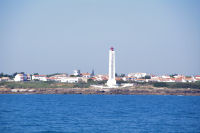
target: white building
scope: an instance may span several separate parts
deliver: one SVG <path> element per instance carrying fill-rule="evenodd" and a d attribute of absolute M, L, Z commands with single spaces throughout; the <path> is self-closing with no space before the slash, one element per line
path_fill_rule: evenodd
<path fill-rule="evenodd" d="M 111 47 L 109 51 L 109 77 L 107 83 L 108 86 L 111 87 L 115 87 L 116 86 L 115 73 L 115 52 L 113 47 Z"/>
<path fill-rule="evenodd" d="M 64 74 L 59 74 L 51 76 L 52 77 L 60 78 L 67 77 L 69 75 L 62 73 Z"/>
<path fill-rule="evenodd" d="M 91 76 L 91 74 L 89 73 L 81 73 L 81 76 L 85 78 L 90 78 Z"/>
<path fill-rule="evenodd" d="M 64 77 L 66 78 L 62 78 L 61 81 L 62 82 L 73 83 L 77 83 L 82 80 L 81 79 L 80 77 Z"/>
<path fill-rule="evenodd" d="M 11 79 L 8 77 L 2 77 L 1 76 L 0 81 L 9 81 Z"/>
<path fill-rule="evenodd" d="M 167 79 L 172 78 L 168 75 L 162 75 L 161 78 L 163 78 Z"/>
<path fill-rule="evenodd" d="M 47 81 L 47 79 L 46 75 L 32 75 L 32 80 Z"/>
<path fill-rule="evenodd" d="M 14 81 L 18 82 L 19 81 L 26 81 L 27 79 L 27 75 L 25 74 L 17 74 L 14 79 Z"/>
<path fill-rule="evenodd" d="M 128 77 L 132 77 L 141 78 L 146 76 L 148 74 L 144 73 L 130 73 L 129 72 Z"/>
<path fill-rule="evenodd" d="M 66 78 L 68 75 L 66 74 L 56 74 L 58 75 L 54 75 L 48 78 L 47 79 L 47 80 L 52 81 L 62 82 L 61 81 L 61 80 Z"/>
<path fill-rule="evenodd" d="M 99 81 L 108 80 L 108 75 L 106 75 L 98 74 L 94 76 L 95 81 Z"/>
<path fill-rule="evenodd" d="M 196 80 L 200 80 L 200 75 L 196 75 L 195 78 Z"/>

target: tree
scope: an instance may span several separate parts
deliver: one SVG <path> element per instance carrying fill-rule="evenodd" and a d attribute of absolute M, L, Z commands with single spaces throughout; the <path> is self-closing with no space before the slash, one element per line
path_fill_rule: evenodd
<path fill-rule="evenodd" d="M 125 74 L 120 74 L 120 77 L 125 77 Z"/>
<path fill-rule="evenodd" d="M 163 82 L 157 82 L 153 83 L 153 86 L 156 87 L 167 87 L 168 86 L 167 83 Z"/>
<path fill-rule="evenodd" d="M 177 74 L 172 74 L 168 76 L 172 77 L 170 78 L 175 78 L 173 77 L 179 75 Z"/>
<path fill-rule="evenodd" d="M 92 79 L 88 79 L 88 83 L 94 83 L 94 80 Z"/>
<path fill-rule="evenodd" d="M 4 75 L 2 71 L 0 74 L 0 77 L 3 77 Z"/>
<path fill-rule="evenodd" d="M 147 75 L 143 78 L 147 79 L 151 79 L 151 76 L 149 75 Z"/>
<path fill-rule="evenodd" d="M 6 74 L 5 75 L 2 71 L 2 73 L 0 73 L 0 77 L 7 77 L 12 78 L 12 75 Z"/>
<path fill-rule="evenodd" d="M 13 79 L 18 73 L 16 72 L 12 74 Z"/>
<path fill-rule="evenodd" d="M 115 73 L 115 76 L 118 77 L 118 75 L 119 74 Z"/>

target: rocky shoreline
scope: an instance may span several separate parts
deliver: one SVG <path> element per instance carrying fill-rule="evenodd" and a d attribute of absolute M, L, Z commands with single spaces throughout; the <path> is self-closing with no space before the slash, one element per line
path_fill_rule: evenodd
<path fill-rule="evenodd" d="M 26 89 L 18 88 L 13 89 L 7 88 L 0 88 L 0 94 L 96 94 L 109 95 L 113 94 L 132 95 L 179 95 L 196 96 L 200 96 L 200 89 L 189 89 L 191 88 L 186 89 L 180 88 L 182 89 L 162 88 L 157 88 L 150 86 L 152 87 L 140 87 L 118 88 L 96 88 L 92 87 L 88 88 L 30 88 Z"/>

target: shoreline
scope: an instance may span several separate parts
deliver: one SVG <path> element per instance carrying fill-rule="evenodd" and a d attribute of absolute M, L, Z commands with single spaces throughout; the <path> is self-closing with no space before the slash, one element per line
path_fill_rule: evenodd
<path fill-rule="evenodd" d="M 103 88 L 95 88 L 89 87 L 91 88 L 25 88 L 27 89 L 19 88 L 12 89 L 8 88 L 0 88 L 0 94 L 88 94 L 107 95 L 118 95 L 116 94 L 125 95 L 174 95 L 193 96 L 200 96 L 200 89 L 193 89 L 187 88 L 189 89 L 179 88 L 156 88 L 146 88 L 142 87 L 134 88 L 128 87 L 130 88 L 111 88 L 107 89 Z"/>

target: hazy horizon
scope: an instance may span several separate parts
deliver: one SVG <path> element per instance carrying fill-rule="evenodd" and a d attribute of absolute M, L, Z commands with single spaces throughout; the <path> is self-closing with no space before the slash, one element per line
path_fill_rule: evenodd
<path fill-rule="evenodd" d="M 66 73 L 71 74 L 75 69 L 79 69 L 83 72 L 91 72 L 93 68 L 96 74 L 106 74 L 108 71 L 108 52 L 110 47 L 113 46 L 116 52 L 116 73 L 146 72 L 152 74 L 173 74 L 175 73 L 187 75 L 195 75 L 200 74 L 200 13 L 200 1 L 196 0 L 179 0 L 175 1 L 171 0 L 150 1 L 124 0 L 104 0 L 100 1 L 90 0 L 73 0 L 75 1 L 61 0 L 56 1 L 50 0 L 23 0 L 13 1 L 1 0 L 0 3 L 0 60 L 0 72 L 11 74 L 11 73 L 18 72 L 47 74 L 54 73 Z"/>

